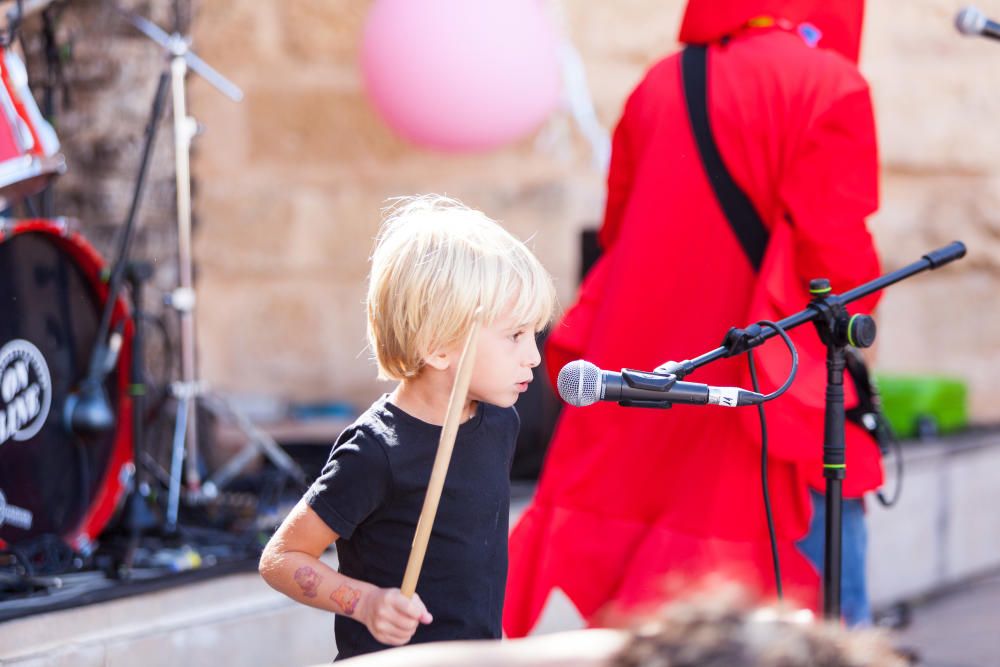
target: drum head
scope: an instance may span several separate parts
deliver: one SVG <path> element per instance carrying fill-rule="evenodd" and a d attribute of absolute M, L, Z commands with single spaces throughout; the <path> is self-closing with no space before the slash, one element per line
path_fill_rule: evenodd
<path fill-rule="evenodd" d="M 77 235 L 63 235 L 61 226 L 35 221 L 14 226 L 14 232 L 0 239 L 0 453 L 0 540 L 12 544 L 41 535 L 56 535 L 83 550 L 107 521 L 122 493 L 122 468 L 128 463 L 131 452 L 125 395 L 128 355 L 122 355 L 104 383 L 116 419 L 116 424 L 110 431 L 86 438 L 71 432 L 64 426 L 63 411 L 67 397 L 85 377 L 103 306 L 104 287 L 99 280 L 100 265 L 95 252 Z M 125 321 L 125 305 L 117 303 L 114 321 Z"/>

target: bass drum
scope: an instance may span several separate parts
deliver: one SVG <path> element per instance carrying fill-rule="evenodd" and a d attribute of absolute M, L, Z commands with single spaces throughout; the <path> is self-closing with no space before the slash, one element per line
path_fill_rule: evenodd
<path fill-rule="evenodd" d="M 130 400 L 127 395 L 131 329 L 126 303 L 119 298 L 114 307 L 111 330 L 122 332 L 123 342 L 118 360 L 104 382 L 116 420 L 110 431 L 91 436 L 79 436 L 64 426 L 63 412 L 67 398 L 85 378 L 108 287 L 102 280 L 103 261 L 68 221 L 50 220 L 0 221 L 0 545 L 12 545 L 43 536 L 57 536 L 74 549 L 86 553 L 121 501 L 132 457 Z"/>

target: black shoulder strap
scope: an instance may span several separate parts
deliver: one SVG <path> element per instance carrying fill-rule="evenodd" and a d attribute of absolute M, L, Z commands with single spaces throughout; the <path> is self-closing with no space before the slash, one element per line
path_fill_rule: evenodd
<path fill-rule="evenodd" d="M 755 271 L 759 271 L 769 237 L 766 227 L 747 195 L 733 180 L 722 159 L 710 127 L 707 108 L 707 48 L 703 46 L 687 46 L 682 53 L 682 76 L 688 113 L 693 132 L 703 164 L 714 192 L 727 219 Z"/>
<path fill-rule="evenodd" d="M 761 218 L 746 194 L 735 182 L 723 162 L 710 127 L 707 109 L 707 49 L 703 46 L 687 46 L 682 53 L 682 75 L 688 115 L 703 164 L 714 192 L 727 219 L 755 271 L 759 272 L 769 236 Z M 867 430 L 885 452 L 888 442 L 894 440 L 888 422 L 882 413 L 877 393 L 872 385 L 864 362 L 860 355 L 848 354 L 847 368 L 859 393 L 859 406 L 847 412 L 847 417 Z M 874 421 L 864 419 L 866 413 L 875 416 Z"/>

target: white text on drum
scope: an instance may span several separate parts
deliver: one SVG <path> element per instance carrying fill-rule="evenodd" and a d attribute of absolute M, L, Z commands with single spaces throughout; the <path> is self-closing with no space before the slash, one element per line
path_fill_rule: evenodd
<path fill-rule="evenodd" d="M 24 426 L 36 419 L 41 411 L 41 388 L 37 382 L 29 382 L 29 375 L 28 364 L 22 360 L 18 360 L 5 369 L 0 380 L 0 397 L 6 406 L 6 410 L 0 412 L 0 445 L 12 437 Z"/>
<path fill-rule="evenodd" d="M 45 424 L 51 404 L 51 377 L 45 360 L 39 349 L 29 341 L 15 338 L 0 347 L 0 446 L 9 440 L 25 441 L 34 437 Z"/>

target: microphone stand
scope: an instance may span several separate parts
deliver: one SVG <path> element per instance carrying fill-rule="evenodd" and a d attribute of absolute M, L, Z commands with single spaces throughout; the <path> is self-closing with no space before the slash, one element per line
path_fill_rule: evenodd
<path fill-rule="evenodd" d="M 140 164 L 133 191 L 131 202 L 110 274 L 105 300 L 89 360 L 88 371 L 77 390 L 68 396 L 64 408 L 64 426 L 70 432 L 83 434 L 108 431 L 114 424 L 114 418 L 103 383 L 109 368 L 118 357 L 112 350 L 118 343 L 110 342 L 111 322 L 115 305 L 124 283 L 133 241 L 138 210 L 141 202 L 160 117 L 162 113 L 169 80 L 165 72 L 159 79 L 146 129 Z"/>
<path fill-rule="evenodd" d="M 173 105 L 174 145 L 178 234 L 179 285 L 170 295 L 170 305 L 178 312 L 180 321 L 181 381 L 174 384 L 173 391 L 179 402 L 172 452 L 171 477 L 167 511 L 168 529 L 176 527 L 180 490 L 180 468 L 186 436 L 186 477 L 193 491 L 200 491 L 201 482 L 198 467 L 198 435 L 195 414 L 195 399 L 202 391 L 196 375 L 194 307 L 196 298 L 193 283 L 191 240 L 190 147 L 196 128 L 195 120 L 188 116 L 186 107 L 185 78 L 189 68 L 201 75 L 208 83 L 234 101 L 242 100 L 242 92 L 190 50 L 188 40 L 178 33 L 168 34 L 150 21 L 138 15 L 121 12 L 134 27 L 163 48 L 168 55 L 169 75 Z"/>
<path fill-rule="evenodd" d="M 823 614 L 828 619 L 840 619 L 842 508 L 842 484 L 846 475 L 845 452 L 845 419 L 843 382 L 846 347 L 868 347 L 874 342 L 876 333 L 874 320 L 868 315 L 850 315 L 844 307 L 849 303 L 929 269 L 935 269 L 965 256 L 966 249 L 963 243 L 957 241 L 926 254 L 918 261 L 852 289 L 840 295 L 832 294 L 829 281 L 821 278 L 810 281 L 810 292 L 813 297 L 807 308 L 778 322 L 778 326 L 786 331 L 811 321 L 827 349 L 827 384 L 825 410 L 823 467 L 826 484 L 825 504 L 826 508 L 823 592 Z M 723 345 L 692 360 L 664 364 L 655 371 L 683 378 L 694 370 L 711 362 L 746 352 L 778 334 L 776 330 L 754 324 L 744 329 L 729 329 Z"/>
<path fill-rule="evenodd" d="M 162 76 L 169 76 L 173 110 L 174 145 L 178 238 L 179 285 L 170 295 L 169 304 L 180 316 L 181 381 L 172 384 L 172 391 L 178 403 L 171 453 L 170 482 L 167 501 L 166 520 L 168 533 L 177 529 L 181 491 L 182 463 L 186 463 L 184 473 L 188 488 L 187 497 L 194 501 L 213 500 L 227 483 L 260 451 L 292 480 L 304 486 L 306 482 L 302 469 L 271 437 L 256 427 L 227 400 L 209 395 L 197 378 L 195 325 L 194 312 L 196 301 L 193 276 L 190 164 L 191 141 L 196 133 L 197 123 L 187 113 L 185 81 L 188 69 L 193 70 L 220 92 L 235 102 L 243 100 L 242 91 L 205 62 L 192 51 L 188 40 L 177 31 L 170 35 L 144 17 L 119 10 L 129 22 L 168 54 L 168 67 Z M 256 449 L 246 447 L 232 458 L 214 475 L 203 482 L 198 468 L 199 456 L 196 402 L 199 398 L 212 412 L 234 419 Z M 179 29 L 180 19 L 175 2 L 175 26 Z"/>

